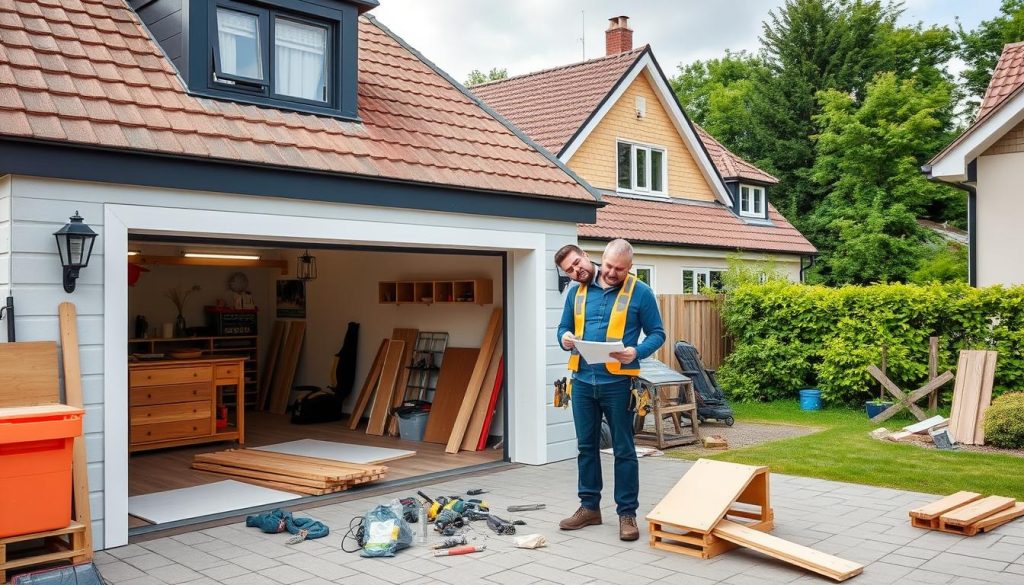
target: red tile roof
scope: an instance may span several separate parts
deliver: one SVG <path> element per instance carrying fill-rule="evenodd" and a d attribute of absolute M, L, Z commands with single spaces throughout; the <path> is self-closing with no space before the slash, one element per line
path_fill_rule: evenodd
<path fill-rule="evenodd" d="M 189 157 L 208 157 L 230 161 L 524 194 L 539 197 L 595 201 L 588 190 L 536 149 L 527 144 L 374 22 L 361 17 L 359 25 L 359 72 L 358 109 L 362 123 L 190 96 L 174 69 L 123 0 L 0 0 L 0 135 Z"/>
<path fill-rule="evenodd" d="M 698 125 L 694 124 L 698 136 L 703 143 L 715 166 L 724 179 L 746 179 L 771 184 L 778 184 L 778 179 L 734 154 Z"/>
<path fill-rule="evenodd" d="M 552 153 L 558 154 L 612 89 L 647 47 L 646 45 L 631 51 L 473 86 L 469 89 L 491 107 L 514 123 L 536 142 Z"/>
<path fill-rule="evenodd" d="M 980 119 L 1003 103 L 1009 95 L 1013 93 L 1024 84 L 1024 41 L 1005 45 L 1001 54 L 978 111 L 977 118 Z"/>
<path fill-rule="evenodd" d="M 680 200 L 656 201 L 627 197 L 604 195 L 603 200 L 608 204 L 597 211 L 597 224 L 578 224 L 579 238 L 607 239 L 624 238 L 634 243 L 684 245 L 741 250 L 798 254 L 815 254 L 817 249 L 773 207 L 769 205 L 769 218 L 774 225 L 770 226 L 751 224 L 739 218 L 724 206 L 716 203 L 702 203 Z"/>

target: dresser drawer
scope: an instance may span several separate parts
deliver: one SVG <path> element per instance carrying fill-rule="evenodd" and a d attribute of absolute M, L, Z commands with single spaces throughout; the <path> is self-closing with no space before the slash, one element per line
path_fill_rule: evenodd
<path fill-rule="evenodd" d="M 131 425 L 149 424 L 200 419 L 210 419 L 212 415 L 210 401 L 201 401 L 199 402 L 185 402 L 169 404 L 146 406 L 139 406 L 130 408 L 130 419 Z"/>
<path fill-rule="evenodd" d="M 218 382 L 237 383 L 238 376 L 242 366 L 239 364 L 232 364 L 230 365 L 219 365 L 215 367 L 215 378 Z"/>
<path fill-rule="evenodd" d="M 194 382 L 210 382 L 213 378 L 213 368 L 209 366 L 196 366 L 194 367 L 168 368 L 140 369 L 132 370 L 129 373 L 129 383 L 130 387 L 152 386 L 174 384 L 182 384 Z"/>
<path fill-rule="evenodd" d="M 199 436 L 211 435 L 212 423 L 210 419 L 196 419 L 194 420 L 178 421 L 130 426 L 130 442 L 134 444 Z"/>
<path fill-rule="evenodd" d="M 209 382 L 198 383 L 180 384 L 165 386 L 148 386 L 137 388 L 131 388 L 129 392 L 129 407 L 199 401 L 212 401 L 213 389 Z"/>

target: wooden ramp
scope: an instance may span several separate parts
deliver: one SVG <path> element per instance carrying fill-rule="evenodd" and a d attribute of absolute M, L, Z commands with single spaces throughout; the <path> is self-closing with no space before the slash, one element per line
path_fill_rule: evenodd
<path fill-rule="evenodd" d="M 739 546 L 758 551 L 778 559 L 841 581 L 862 572 L 863 566 L 765 534 L 774 527 L 774 516 L 770 504 L 768 468 L 703 459 L 699 459 L 648 515 L 650 542 L 652 547 L 707 559 Z"/>

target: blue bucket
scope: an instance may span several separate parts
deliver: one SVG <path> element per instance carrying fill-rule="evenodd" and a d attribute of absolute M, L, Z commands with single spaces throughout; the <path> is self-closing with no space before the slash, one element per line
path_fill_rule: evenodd
<path fill-rule="evenodd" d="M 801 410 L 810 411 L 821 410 L 821 392 L 817 389 L 804 389 L 799 391 L 800 397 L 800 404 Z"/>

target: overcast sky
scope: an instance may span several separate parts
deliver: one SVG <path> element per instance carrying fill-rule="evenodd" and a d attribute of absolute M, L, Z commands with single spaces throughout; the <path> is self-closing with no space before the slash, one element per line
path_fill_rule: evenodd
<path fill-rule="evenodd" d="M 782 0 L 381 0 L 380 5 L 370 13 L 461 83 L 472 69 L 487 71 L 494 67 L 506 67 L 510 76 L 581 61 L 585 55 L 588 59 L 604 55 L 604 31 L 611 16 L 628 15 L 634 34 L 634 46 L 650 44 L 667 76 L 674 76 L 680 63 L 721 56 L 726 49 L 756 51 L 762 23 L 772 8 L 783 4 Z M 1000 0 L 906 0 L 903 22 L 947 25 L 954 28 L 957 16 L 967 29 L 998 14 Z"/>

